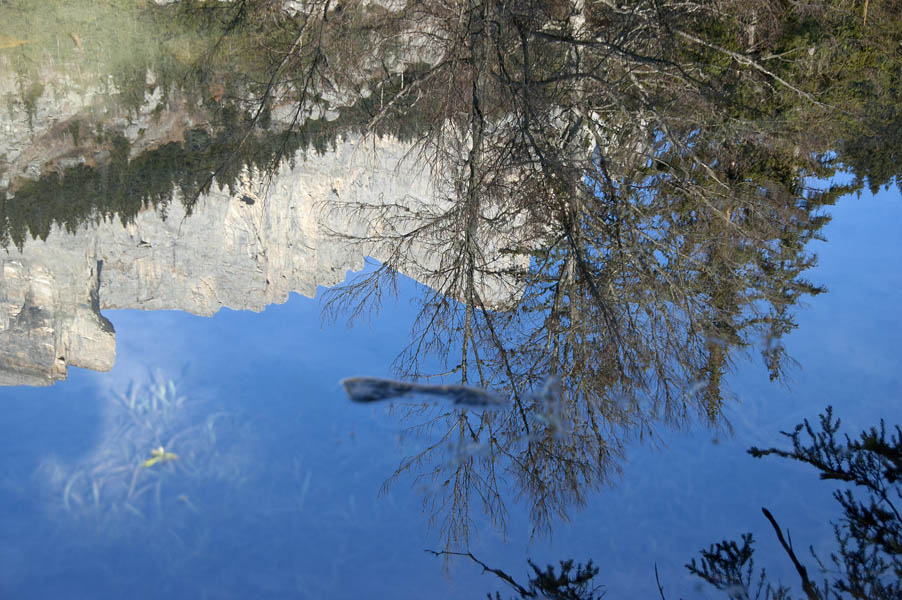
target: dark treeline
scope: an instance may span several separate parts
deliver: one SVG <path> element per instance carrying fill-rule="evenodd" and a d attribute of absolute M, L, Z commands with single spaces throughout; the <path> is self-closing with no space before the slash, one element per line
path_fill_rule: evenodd
<path fill-rule="evenodd" d="M 54 224 L 73 234 L 81 224 L 117 219 L 126 225 L 141 211 L 152 207 L 163 212 L 176 197 L 190 213 L 196 200 L 214 184 L 235 193 L 241 173 L 248 168 L 266 173 L 275 170 L 283 161 L 294 162 L 298 151 L 327 152 L 339 137 L 373 131 L 370 122 L 377 97 L 350 98 L 347 105 L 337 106 L 338 119 L 308 118 L 299 113 L 290 127 L 272 122 L 271 115 L 275 105 L 293 100 L 288 90 L 277 96 L 260 77 L 278 59 L 279 41 L 297 20 L 289 15 L 259 3 L 254 5 L 253 24 L 245 22 L 247 8 L 191 1 L 169 6 L 145 5 L 138 11 L 148 30 L 164 32 L 155 51 L 137 55 L 129 62 L 112 64 L 112 71 L 97 74 L 98 81 L 112 81 L 105 103 L 113 109 L 107 114 L 81 113 L 53 129 L 72 140 L 72 153 L 84 158 L 79 165 L 63 168 L 53 156 L 38 179 L 13 177 L 9 191 L 0 195 L 0 246 L 22 248 L 29 238 L 46 240 Z M 180 141 L 168 142 L 137 153 L 111 116 L 122 115 L 127 123 L 135 122 L 149 92 L 162 94 L 155 115 L 167 111 L 187 111 L 198 124 L 185 130 Z M 21 100 L 32 125 L 37 98 L 50 90 L 34 66 L 38 58 L 24 53 L 15 65 L 22 92 Z M 387 118 L 376 129 L 379 134 L 410 140 L 418 120 Z M 403 71 L 384 87 L 392 93 L 406 75 Z M 419 65 L 406 66 L 407 77 L 414 77 Z M 0 175 L 8 168 L 0 157 Z"/>
<path fill-rule="evenodd" d="M 22 248 L 29 238 L 45 240 L 55 225 L 73 234 L 83 224 L 117 219 L 123 224 L 131 223 L 141 210 L 152 208 L 164 213 L 172 201 L 177 198 L 190 214 L 198 197 L 214 184 L 235 194 L 244 169 L 268 169 L 274 160 L 288 152 L 311 150 L 322 153 L 332 146 L 339 131 L 348 131 L 343 123 L 330 123 L 323 120 L 307 121 L 304 127 L 288 133 L 263 130 L 243 141 L 236 151 L 236 134 L 247 121 L 247 115 L 234 110 L 222 110 L 209 126 L 186 130 L 183 141 L 167 143 L 129 159 L 130 143 L 120 133 L 109 134 L 107 141 L 101 135 L 95 146 L 105 150 L 106 157 L 94 165 L 79 165 L 59 171 L 49 171 L 36 180 L 21 180 L 12 198 L 0 199 L 0 246 Z"/>

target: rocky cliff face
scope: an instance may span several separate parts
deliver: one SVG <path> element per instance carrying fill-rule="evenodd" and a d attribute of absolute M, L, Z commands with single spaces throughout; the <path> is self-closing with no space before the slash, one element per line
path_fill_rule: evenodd
<path fill-rule="evenodd" d="M 223 307 L 259 311 L 270 304 L 285 302 L 292 291 L 312 298 L 319 286 L 330 287 L 343 281 L 348 271 L 362 269 L 365 255 L 385 260 L 386 247 L 372 241 L 371 234 L 411 222 L 408 212 L 433 203 L 427 170 L 403 158 L 409 147 L 391 140 L 362 144 L 347 139 L 326 154 L 302 157 L 270 178 L 246 172 L 242 186 L 232 194 L 218 189 L 200 198 L 190 216 L 178 201 L 171 203 L 165 217 L 155 210 L 145 210 L 126 227 L 117 220 L 82 226 L 75 235 L 55 228 L 45 241 L 30 240 L 21 251 L 10 248 L 0 261 L 3 267 L 0 288 L 0 384 L 47 384 L 65 377 L 68 364 L 99 370 L 111 369 L 115 356 L 114 332 L 100 309 L 172 309 L 210 316 Z M 442 240 L 422 239 L 411 246 L 405 272 L 427 283 L 440 258 L 434 244 Z M 487 300 L 500 303 L 512 293 L 505 281 L 482 279 Z M 498 265 L 514 266 L 514 260 L 497 255 Z M 501 237 L 487 241 L 487 247 L 499 248 Z M 373 212 L 360 211 L 367 205 Z"/>
<path fill-rule="evenodd" d="M 408 156 L 410 146 L 388 138 L 364 143 L 352 137 L 338 140 L 330 152 L 299 154 L 270 175 L 244 170 L 238 186 L 223 191 L 214 183 L 187 214 L 177 192 L 164 213 L 147 207 L 125 226 L 116 218 L 80 225 L 74 233 L 54 224 L 45 240 L 27 239 L 22 247 L 0 248 L 0 385 L 43 385 L 66 377 L 68 364 L 103 371 L 111 368 L 115 359 L 114 327 L 100 314 L 104 309 L 182 310 L 208 316 L 223 308 L 260 311 L 270 304 L 285 302 L 292 291 L 313 298 L 318 288 L 342 283 L 348 271 L 362 269 L 366 255 L 384 261 L 391 257 L 402 272 L 428 285 L 437 283 L 444 252 L 456 241 L 439 228 L 405 246 L 399 257 L 384 236 L 406 233 L 448 207 L 430 183 L 429 169 Z M 8 57 L 0 54 L 0 93 L 8 107 L 0 113 L 0 204 L 13 199 L 25 187 L 55 172 L 63 182 L 74 169 L 102 171 L 111 165 L 112 139 L 124 140 L 128 154 L 115 160 L 140 159 L 172 142 L 185 142 L 186 130 L 213 132 L 211 111 L 218 110 L 207 98 L 187 98 L 175 90 L 163 95 L 151 71 L 136 88 L 145 90 L 142 106 L 124 108 L 112 79 L 99 83 L 97 77 L 81 81 L 68 74 L 75 59 L 43 65 L 37 78 L 16 73 Z M 516 245 L 509 232 L 479 231 L 486 273 L 525 268 L 529 259 L 501 252 Z M 501 305 L 517 293 L 506 276 L 476 275 L 485 303 Z M 272 121 L 294 123 L 294 106 L 273 106 Z M 80 56 L 80 45 L 69 53 Z"/>
<path fill-rule="evenodd" d="M 7 256 L 0 260 L 0 385 L 46 385 L 66 377 L 68 365 L 103 371 L 110 370 L 115 359 L 115 336 L 111 323 L 100 314 L 97 300 L 99 264 L 85 253 L 72 248 L 41 247 L 27 255 Z"/>
<path fill-rule="evenodd" d="M 381 197 L 392 198 L 412 194 L 424 197 L 428 192 L 423 174 L 397 167 L 406 147 L 394 142 L 384 142 L 375 150 L 347 141 L 325 155 L 299 158 L 295 168 L 287 168 L 270 179 L 248 173 L 241 188 L 233 195 L 225 191 L 214 191 L 200 198 L 191 215 L 187 217 L 180 202 L 173 202 L 164 220 L 156 211 L 143 211 L 132 224 L 104 223 L 83 234 L 93 239 L 96 260 L 103 262 L 99 291 L 101 308 L 178 309 L 201 315 L 211 315 L 223 307 L 261 311 L 269 304 L 285 302 L 292 291 L 313 298 L 318 286 L 331 286 L 343 281 L 348 270 L 362 269 L 366 249 L 347 242 L 342 236 L 365 236 L 371 224 L 355 219 L 337 206 L 339 200 L 355 204 Z M 56 234 L 46 241 L 55 244 Z"/>

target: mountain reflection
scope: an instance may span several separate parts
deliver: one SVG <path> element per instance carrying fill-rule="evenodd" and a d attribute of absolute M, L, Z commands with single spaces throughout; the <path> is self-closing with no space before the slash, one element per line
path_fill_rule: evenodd
<path fill-rule="evenodd" d="M 258 311 L 275 302 L 284 302 L 291 291 L 314 297 L 317 287 L 339 284 L 349 269 L 361 270 L 366 255 L 380 257 L 380 248 L 350 243 L 346 237 L 363 238 L 378 222 L 365 222 L 341 210 L 334 201 L 339 195 L 352 202 L 360 195 L 426 195 L 425 186 L 415 171 L 402 172 L 398 166 L 405 147 L 394 141 L 381 142 L 376 151 L 347 141 L 334 151 L 314 156 L 267 176 L 249 169 L 238 174 L 231 189 L 215 188 L 194 198 L 171 188 L 184 171 L 186 141 L 101 170 L 81 166 L 25 184 L 5 205 L 10 226 L 46 227 L 36 240 L 13 237 L 17 245 L 8 247 L 3 262 L 2 296 L 4 315 L 2 362 L 6 384 L 47 383 L 66 374 L 66 363 L 105 371 L 113 365 L 115 353 L 112 327 L 99 310 L 125 308 L 182 310 L 208 316 L 225 307 Z M 86 197 L 96 205 L 84 207 L 91 220 L 57 221 L 55 207 L 78 207 L 76 199 Z M 148 165 L 165 185 L 137 190 Z M 101 204 L 116 198 L 109 208 Z M 111 208 L 124 203 L 122 211 Z"/>
<path fill-rule="evenodd" d="M 872 152 L 891 146 L 898 88 L 884 66 L 873 82 L 882 94 L 861 91 L 851 62 L 834 61 L 845 21 L 834 15 L 770 15 L 761 22 L 737 5 L 728 16 L 702 3 L 635 3 L 629 10 L 604 3 L 462 3 L 398 2 L 390 10 L 368 2 L 314 2 L 278 11 L 271 2 L 183 3 L 169 7 L 148 7 L 135 18 L 165 29 L 163 46 L 115 72 L 103 110 L 96 109 L 96 82 L 67 82 L 83 91 L 81 106 L 59 105 L 44 71 L 18 69 L 17 54 L 0 55 L 5 72 L 17 72 L 7 120 L 27 148 L 4 158 L 0 237 L 4 247 L 0 315 L 0 384 L 40 384 L 63 378 L 67 363 L 102 370 L 112 366 L 113 331 L 99 311 L 114 308 L 175 309 L 210 315 L 223 306 L 259 310 L 295 291 L 313 297 L 318 286 L 335 286 L 372 255 L 381 266 L 327 293 L 329 315 L 338 318 L 370 311 L 403 272 L 426 284 L 409 345 L 395 363 L 399 376 L 487 389 L 510 404 L 494 410 L 399 404 L 413 449 L 385 485 L 408 475 L 425 491 L 425 504 L 450 547 L 468 544 L 475 507 L 503 526 L 510 496 L 528 503 L 535 531 L 546 531 L 615 473 L 625 439 L 650 435 L 658 423 L 722 425 L 723 378 L 739 351 L 760 350 L 772 378 L 780 377 L 788 359 L 779 340 L 795 327 L 793 313 L 802 298 L 824 291 L 804 276 L 816 259 L 805 248 L 828 221 L 822 208 L 865 183 L 811 185 L 850 164 L 872 187 L 890 183 L 896 172 Z M 899 61 L 879 40 L 894 33 L 876 25 L 849 50 L 862 61 Z M 19 45 L 24 65 L 31 46 Z M 772 56 L 796 56 L 777 65 Z"/>

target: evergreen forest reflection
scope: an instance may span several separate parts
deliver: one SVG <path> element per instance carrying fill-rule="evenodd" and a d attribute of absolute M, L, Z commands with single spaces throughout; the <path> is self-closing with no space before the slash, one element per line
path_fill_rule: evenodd
<path fill-rule="evenodd" d="M 223 3 L 186 1 L 160 6 L 150 3 L 129 10 L 135 21 L 162 33 L 163 43 L 128 63 L 111 66 L 111 108 L 78 113 L 53 127 L 65 148 L 40 160 L 40 173 L 0 157 L 7 194 L 0 201 L 0 243 L 22 253 L 56 228 L 75 234 L 87 224 L 118 219 L 127 226 L 143 211 L 181 202 L 187 214 L 215 185 L 240 196 L 245 172 L 274 176 L 284 165 L 325 153 L 348 140 L 398 139 L 408 147 L 406 159 L 426 166 L 433 197 L 416 201 L 382 198 L 332 206 L 381 227 L 341 236 L 346 244 L 383 248 L 380 265 L 327 292 L 326 314 L 335 321 L 367 315 L 395 288 L 399 272 L 419 272 L 426 283 L 407 347 L 397 356 L 395 377 L 488 389 L 505 403 L 500 407 L 467 408 L 403 397 L 392 409 L 405 428 L 409 454 L 384 485 L 409 480 L 425 493 L 424 505 L 441 533 L 443 551 L 467 551 L 478 513 L 503 529 L 512 498 L 527 503 L 534 532 L 545 534 L 616 473 L 627 439 L 653 437 L 657 427 L 697 423 L 726 429 L 724 377 L 739 355 L 760 351 L 772 379 L 780 379 L 789 361 L 780 340 L 793 329 L 801 300 L 825 291 L 806 277 L 817 258 L 807 248 L 829 220 L 823 209 L 847 193 L 893 185 L 898 174 L 901 23 L 898 3 L 783 2 L 666 2 L 401 1 L 388 8 L 370 2 L 313 0 L 290 7 L 264 0 Z M 30 125 L 43 85 L 37 44 L 23 43 L 1 54 L 21 93 L 8 101 L 28 109 Z M 128 127 L 148 117 L 177 123 L 149 142 Z M 0 10 L 32 15 L 32 2 L 7 2 Z M 504 296 L 487 292 L 485 281 L 503 282 Z M 847 184 L 835 183 L 840 171 L 855 175 Z"/>

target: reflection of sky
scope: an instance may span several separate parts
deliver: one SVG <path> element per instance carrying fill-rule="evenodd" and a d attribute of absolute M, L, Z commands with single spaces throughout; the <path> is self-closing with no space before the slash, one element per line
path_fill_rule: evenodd
<path fill-rule="evenodd" d="M 15 388 L 0 391 L 5 417 L 0 423 L 0 532 L 0 596 L 20 598 L 159 597 L 160 585 L 174 598 L 394 597 L 401 598 L 483 597 L 486 591 L 504 589 L 499 581 L 462 559 L 451 563 L 451 578 L 442 576 L 442 561 L 422 552 L 438 543 L 420 512 L 419 498 L 404 481 L 377 500 L 377 490 L 405 453 L 395 439 L 400 426 L 377 409 L 349 404 L 337 382 L 353 374 L 384 375 L 405 340 L 413 309 L 403 298 L 369 324 L 321 326 L 317 302 L 297 296 L 260 314 L 224 310 L 210 320 L 176 312 L 117 311 L 107 314 L 117 328 L 117 363 L 109 375 L 71 369 L 69 380 L 48 389 Z M 902 421 L 897 395 L 900 385 L 898 349 L 902 344 L 900 242 L 895 230 L 902 219 L 902 203 L 897 192 L 840 201 L 826 232 L 830 244 L 816 244 L 821 264 L 809 277 L 829 287 L 829 293 L 810 300 L 786 346 L 802 367 L 792 370 L 792 387 L 768 383 L 765 369 L 754 359 L 730 379 L 738 403 L 728 408 L 736 436 L 716 436 L 710 432 L 682 432 L 665 436 L 665 448 L 632 447 L 620 481 L 592 497 L 588 506 L 557 527 L 553 539 L 530 539 L 526 516 L 513 509 L 506 540 L 485 526 L 472 547 L 477 557 L 526 581 L 526 556 L 542 564 L 562 558 L 595 559 L 610 598 L 657 597 L 653 567 L 657 563 L 668 598 L 719 596 L 696 586 L 681 566 L 711 542 L 752 530 L 759 541 L 759 564 L 799 589 L 759 510 L 766 505 L 791 533 L 797 548 L 829 548 L 831 537 L 826 521 L 837 516 L 830 489 L 805 468 L 775 460 L 754 460 L 743 452 L 750 445 L 780 444 L 779 432 L 833 404 L 849 429 L 858 430 L 885 416 L 890 423 Z M 243 480 L 207 496 L 187 529 L 179 529 L 183 546 L 170 545 L 165 518 L 144 544 L 68 526 L 45 507 L 55 501 L 34 473 L 48 457 L 74 464 L 104 440 L 103 398 L 146 376 L 149 366 L 181 380 L 183 393 L 240 416 L 247 428 L 240 445 L 250 467 Z"/>
<path fill-rule="evenodd" d="M 809 300 L 809 306 L 798 314 L 799 329 L 786 340 L 788 351 L 801 365 L 790 371 L 790 386 L 768 383 L 766 371 L 757 359 L 745 364 L 730 379 L 732 391 L 740 402 L 727 409 L 735 431 L 733 439 L 721 437 L 718 444 L 710 432 L 670 434 L 666 450 L 658 452 L 641 447 L 631 451 L 621 484 L 604 493 L 574 521 L 572 530 L 579 536 L 561 535 L 553 554 L 591 555 L 602 568 L 601 578 L 609 583 L 610 597 L 632 597 L 634 591 L 642 590 L 642 597 L 656 597 L 653 563 L 657 562 L 668 597 L 721 597 L 709 591 L 692 593 L 694 581 L 680 568 L 701 548 L 725 538 L 738 539 L 741 532 L 752 531 L 758 540 L 758 564 L 799 591 L 797 580 L 759 509 L 768 506 L 784 527 L 790 529 L 798 553 L 807 557 L 806 547 L 831 548 L 832 535 L 825 522 L 838 516 L 830 485 L 817 480 L 813 470 L 774 459 L 754 459 L 743 452 L 748 446 L 784 444 L 779 434 L 806 418 L 815 419 L 827 404 L 833 404 L 848 431 L 856 432 L 884 418 L 891 423 L 901 423 L 899 349 L 902 344 L 902 270 L 897 266 L 902 247 L 897 231 L 902 209 L 897 189 L 874 197 L 846 198 L 830 211 L 835 218 L 825 231 L 829 244 L 816 243 L 820 265 L 809 274 L 812 281 L 828 286 L 829 293 Z"/>

